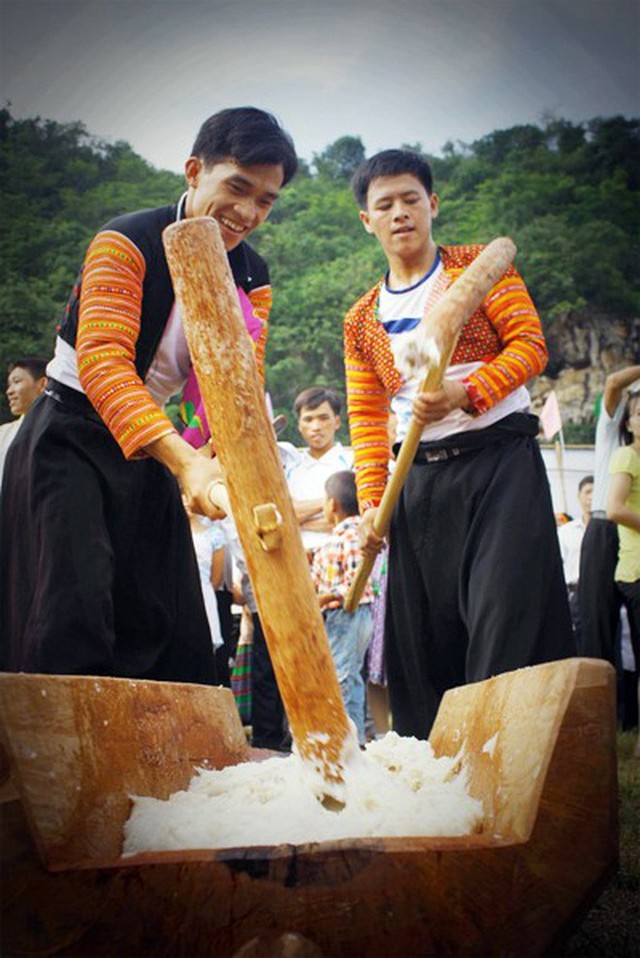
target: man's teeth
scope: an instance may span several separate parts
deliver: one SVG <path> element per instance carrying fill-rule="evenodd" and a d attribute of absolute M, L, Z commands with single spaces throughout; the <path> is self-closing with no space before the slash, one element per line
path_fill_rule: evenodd
<path fill-rule="evenodd" d="M 220 222 L 228 229 L 236 233 L 240 233 L 244 232 L 244 228 L 223 217 L 219 217 Z"/>

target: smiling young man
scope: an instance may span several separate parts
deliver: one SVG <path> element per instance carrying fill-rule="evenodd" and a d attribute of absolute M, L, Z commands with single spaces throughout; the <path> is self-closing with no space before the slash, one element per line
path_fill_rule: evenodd
<path fill-rule="evenodd" d="M 216 681 L 213 654 L 183 500 L 194 513 L 216 515 L 207 493 L 218 474 L 217 465 L 184 441 L 162 409 L 166 401 L 183 387 L 192 367 L 163 249 L 162 233 L 166 226 L 185 217 L 212 216 L 218 221 L 245 315 L 260 326 L 256 352 L 260 369 L 271 299 L 267 266 L 244 240 L 264 220 L 285 183 L 294 175 L 297 163 L 293 142 L 271 115 L 253 108 L 222 110 L 203 123 L 185 167 L 187 190 L 177 204 L 119 216 L 107 223 L 91 242 L 59 329 L 45 393 L 15 441 L 7 459 L 3 502 L 2 603 L 3 626 L 0 662 L 6 670 L 109 675 L 200 682 Z"/>
<path fill-rule="evenodd" d="M 387 670 L 394 726 L 401 734 L 427 738 L 442 696 L 447 689 L 512 669 L 570 655 L 575 650 L 547 477 L 537 443 L 538 419 L 531 414 L 526 382 L 545 368 L 547 354 L 539 317 L 517 270 L 510 267 L 463 328 L 441 388 L 418 395 L 418 378 L 404 379 L 395 365 L 394 351 L 480 251 L 480 246 L 438 246 L 431 231 L 440 208 L 427 161 L 411 151 L 389 150 L 370 158 L 355 172 L 353 187 L 364 228 L 378 239 L 388 259 L 389 271 L 346 315 L 344 332 L 348 411 L 362 521 L 362 550 L 374 554 L 382 544 L 371 527 L 386 483 L 389 454 L 387 423 L 390 409 L 397 415 L 397 441 L 402 442 L 412 415 L 423 425 L 422 440 L 395 510 L 391 526 L 386 633 Z"/>

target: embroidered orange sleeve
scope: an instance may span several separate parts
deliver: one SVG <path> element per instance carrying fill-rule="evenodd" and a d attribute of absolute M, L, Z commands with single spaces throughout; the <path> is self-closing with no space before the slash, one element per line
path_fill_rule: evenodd
<path fill-rule="evenodd" d="M 259 338 L 254 345 L 255 355 L 259 373 L 264 385 L 265 377 L 265 355 L 269 324 L 269 317 L 272 304 L 272 290 L 270 285 L 268 285 L 251 290 L 247 295 L 252 304 L 254 315 L 260 320 L 262 328 Z"/>
<path fill-rule="evenodd" d="M 515 390 L 543 371 L 547 364 L 548 353 L 538 313 L 522 279 L 513 267 L 493 288 L 483 304 L 484 311 L 496 332 L 502 347 L 499 354 L 470 376 L 464 384 L 476 414 L 482 414 Z"/>
<path fill-rule="evenodd" d="M 401 385 L 401 379 L 393 367 L 393 361 L 386 334 L 381 327 L 368 329 L 374 322 L 374 305 L 377 298 L 379 285 L 355 304 L 344 319 L 344 353 L 348 417 L 360 511 L 379 504 L 387 482 L 389 453 L 388 423 L 390 391 L 378 374 L 374 362 L 382 363 L 383 371 L 396 379 L 390 393 Z M 364 353 L 363 342 L 368 332 L 373 341 L 373 361 Z M 380 330 L 380 340 L 375 336 Z"/>
<path fill-rule="evenodd" d="M 175 430 L 172 423 L 154 402 L 135 369 L 136 342 L 139 334 L 143 282 L 145 274 L 145 261 L 137 247 L 126 237 L 116 231 L 103 231 L 95 237 L 88 249 L 84 266 L 76 347 L 80 382 L 88 397 L 128 459 L 140 454 L 143 446 Z"/>
<path fill-rule="evenodd" d="M 484 413 L 520 386 L 525 384 L 545 368 L 548 356 L 545 340 L 537 310 L 518 271 L 512 266 L 493 288 L 480 307 L 466 323 L 451 360 L 452 365 L 473 361 L 483 361 L 483 367 L 463 381 L 476 416 Z M 441 247 L 445 270 L 453 282 L 483 248 L 482 246 Z"/>

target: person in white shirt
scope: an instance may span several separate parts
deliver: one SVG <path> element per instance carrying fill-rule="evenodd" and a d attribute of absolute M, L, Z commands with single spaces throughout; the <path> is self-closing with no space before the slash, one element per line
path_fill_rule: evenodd
<path fill-rule="evenodd" d="M 46 385 L 46 370 L 47 360 L 40 357 L 31 356 L 15 360 L 9 366 L 6 394 L 11 414 L 19 418 L 0 426 L 0 487 L 1 485 L 5 459 L 11 445 L 24 420 L 24 416 L 44 389 Z"/>
<path fill-rule="evenodd" d="M 620 443 L 619 428 L 625 405 L 625 390 L 640 379 L 640 365 L 633 365 L 607 375 L 601 409 L 596 429 L 594 483 L 591 518 L 582 542 L 578 594 L 581 628 L 577 652 L 582 656 L 606 659 L 616 666 L 619 657 L 618 644 L 621 599 L 615 584 L 614 573 L 618 558 L 618 531 L 615 523 L 607 519 L 606 506 L 610 481 L 608 469 L 611 456 Z"/>
<path fill-rule="evenodd" d="M 581 509 L 581 513 L 579 517 L 564 524 L 558 528 L 558 535 L 573 627 L 576 640 L 580 634 L 580 622 L 578 598 L 578 583 L 579 577 L 580 555 L 583 538 L 590 519 L 594 479 L 593 475 L 587 475 L 580 480 L 578 488 L 578 499 Z"/>
<path fill-rule="evenodd" d="M 333 473 L 353 469 L 353 453 L 334 438 L 341 424 L 340 414 L 343 401 L 334 390 L 321 386 L 312 386 L 303 391 L 295 398 L 294 407 L 299 431 L 307 447 L 299 450 L 289 443 L 279 443 L 287 483 L 302 535 L 303 544 L 308 553 L 312 553 L 327 541 L 331 531 L 323 514 L 324 490 L 326 481 Z"/>

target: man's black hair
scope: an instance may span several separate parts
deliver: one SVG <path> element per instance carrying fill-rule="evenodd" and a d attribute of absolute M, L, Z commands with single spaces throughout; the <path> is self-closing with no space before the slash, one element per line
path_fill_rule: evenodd
<path fill-rule="evenodd" d="M 578 492 L 582 491 L 585 486 L 589 484 L 593 485 L 594 481 L 594 475 L 585 475 L 580 481 L 578 487 Z"/>
<path fill-rule="evenodd" d="M 283 185 L 292 179 L 297 169 L 298 162 L 292 138 L 280 125 L 277 119 L 271 114 L 253 107 L 227 108 L 211 116 L 202 124 L 190 154 L 203 160 L 206 167 L 229 158 L 244 166 L 268 164 L 282 165 L 284 174 Z"/>
<path fill-rule="evenodd" d="M 302 391 L 296 398 L 294 402 L 294 411 L 298 419 L 303 408 L 315 409 L 324 402 L 328 402 L 335 416 L 339 415 L 342 407 L 342 401 L 339 395 L 333 390 L 329 388 L 321 386 L 313 386 Z"/>
<path fill-rule="evenodd" d="M 359 513 L 355 476 L 353 472 L 347 470 L 343 470 L 332 474 L 327 480 L 325 484 L 325 490 L 327 497 L 334 499 L 339 505 L 341 510 L 346 516 L 358 515 Z"/>
<path fill-rule="evenodd" d="M 49 360 L 36 356 L 29 356 L 17 359 L 11 362 L 8 367 L 8 374 L 17 368 L 24 369 L 36 380 L 46 376 L 46 367 Z"/>
<path fill-rule="evenodd" d="M 433 191 L 433 177 L 430 165 L 424 157 L 410 150 L 394 149 L 380 152 L 365 161 L 356 169 L 351 182 L 352 189 L 356 200 L 361 209 L 367 209 L 367 196 L 369 187 L 372 181 L 381 177 L 408 174 L 414 175 L 422 184 L 430 196 Z"/>

